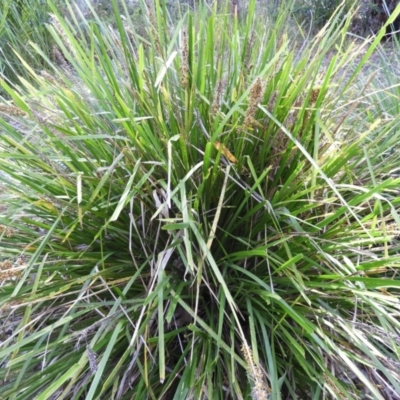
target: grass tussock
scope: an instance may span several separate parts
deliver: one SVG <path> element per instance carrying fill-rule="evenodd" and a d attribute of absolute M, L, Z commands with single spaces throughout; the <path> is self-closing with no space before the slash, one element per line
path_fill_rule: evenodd
<path fill-rule="evenodd" d="M 122 16 L 113 0 L 114 24 L 106 24 L 94 12 L 84 18 L 72 9 L 69 20 L 60 15 L 54 5 L 47 28 L 53 38 L 60 63 L 53 62 L 38 42 L 30 45 L 46 66 L 44 74 L 20 57 L 25 73 L 14 86 L 5 79 L 0 82 L 9 99 L 1 105 L 0 178 L 6 190 L 0 196 L 6 207 L 0 210 L 0 305 L 3 337 L 0 347 L 0 395 L 8 399 L 281 399 L 360 398 L 367 394 L 381 400 L 400 392 L 399 357 L 399 201 L 398 153 L 393 149 L 398 140 L 398 117 L 385 118 L 381 109 L 371 114 L 371 80 L 365 81 L 362 93 L 353 90 L 363 67 L 385 33 L 359 47 L 345 39 L 350 20 L 339 8 L 319 34 L 302 48 L 301 55 L 285 31 L 293 5 L 283 1 L 272 26 L 257 18 L 257 1 L 251 0 L 244 15 L 232 14 L 229 1 L 224 8 L 204 5 L 174 22 L 164 1 L 141 2 L 142 25 L 139 32 L 128 13 Z"/>

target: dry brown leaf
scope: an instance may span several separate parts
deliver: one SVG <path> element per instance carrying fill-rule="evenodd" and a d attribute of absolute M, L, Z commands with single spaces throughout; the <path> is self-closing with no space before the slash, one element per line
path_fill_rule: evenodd
<path fill-rule="evenodd" d="M 228 149 L 225 145 L 217 141 L 215 141 L 214 144 L 215 148 L 219 151 L 220 150 L 223 155 L 230 161 L 233 163 L 238 163 L 238 161 L 234 156 Z"/>

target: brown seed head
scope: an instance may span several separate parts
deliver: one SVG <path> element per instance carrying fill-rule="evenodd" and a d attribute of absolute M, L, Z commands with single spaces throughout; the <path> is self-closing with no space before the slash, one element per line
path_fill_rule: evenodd
<path fill-rule="evenodd" d="M 262 100 L 264 94 L 265 86 L 261 78 L 259 76 L 254 83 L 250 90 L 249 97 L 249 103 L 248 107 L 246 111 L 244 122 L 244 126 L 249 127 L 253 126 L 255 121 L 254 120 L 258 107 L 258 105 Z"/>
<path fill-rule="evenodd" d="M 317 87 L 312 89 L 310 97 L 310 104 L 315 104 L 319 96 L 321 89 L 320 87 Z"/>
<path fill-rule="evenodd" d="M 54 44 L 52 48 L 53 58 L 56 62 L 58 66 L 65 70 L 69 69 L 69 66 L 64 57 L 58 48 L 57 48 Z"/>
<path fill-rule="evenodd" d="M 14 230 L 11 228 L 4 225 L 0 225 L 0 234 L 4 234 L 7 237 L 12 237 L 14 234 Z"/>
<path fill-rule="evenodd" d="M 220 80 L 217 85 L 216 93 L 215 94 L 211 108 L 211 113 L 214 117 L 217 114 L 221 107 L 222 97 L 223 90 L 224 86 L 222 81 Z"/>
<path fill-rule="evenodd" d="M 26 116 L 26 112 L 13 105 L 7 104 L 0 104 L 0 112 L 1 112 L 10 116 Z"/>
<path fill-rule="evenodd" d="M 18 278 L 22 276 L 23 268 L 18 267 L 14 267 L 13 263 L 9 260 L 4 260 L 6 261 L 0 262 L 0 282 L 3 282 L 9 280 L 9 279 Z"/>
<path fill-rule="evenodd" d="M 148 15 L 150 24 L 150 28 L 151 34 L 154 38 L 154 42 L 156 50 L 159 55 L 163 54 L 159 35 L 157 29 L 155 28 L 157 25 L 157 21 L 151 7 L 148 7 Z"/>
<path fill-rule="evenodd" d="M 6 260 L 2 262 L 0 262 L 0 270 L 5 271 L 3 270 L 8 270 L 12 268 L 13 264 L 10 260 Z"/>

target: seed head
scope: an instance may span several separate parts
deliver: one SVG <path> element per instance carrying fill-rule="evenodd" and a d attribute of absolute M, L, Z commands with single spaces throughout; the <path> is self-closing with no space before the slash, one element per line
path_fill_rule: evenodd
<path fill-rule="evenodd" d="M 258 107 L 258 105 L 262 100 L 264 94 L 265 86 L 263 82 L 259 76 L 254 83 L 250 90 L 249 97 L 249 104 L 245 114 L 244 125 L 246 127 L 250 127 L 254 125 L 255 120 L 254 120 Z"/>
<path fill-rule="evenodd" d="M 221 107 L 222 97 L 224 86 L 222 81 L 220 80 L 217 85 L 216 93 L 215 94 L 211 108 L 211 113 L 214 117 L 217 114 Z"/>
<path fill-rule="evenodd" d="M 0 225 L 0 234 L 4 234 L 8 238 L 13 236 L 14 234 L 14 230 L 11 228 L 4 225 Z"/>
<path fill-rule="evenodd" d="M 243 343 L 242 346 L 241 351 L 245 359 L 247 366 L 247 372 L 249 376 L 253 383 L 253 389 L 251 395 L 253 400 L 268 400 L 271 391 L 267 382 L 266 375 L 260 365 L 255 363 L 252 350 L 247 343 Z"/>
<path fill-rule="evenodd" d="M 50 17 L 51 23 L 58 34 L 60 38 L 64 44 L 66 49 L 72 54 L 75 54 L 75 51 L 65 31 L 57 18 L 54 14 L 50 14 Z"/>
<path fill-rule="evenodd" d="M 0 282 L 2 282 L 6 281 L 10 279 L 18 278 L 22 276 L 22 274 L 24 266 L 21 267 L 13 264 L 14 263 L 9 260 L 5 260 L 7 261 L 0 262 Z"/>
<path fill-rule="evenodd" d="M 319 96 L 321 89 L 320 87 L 316 87 L 312 89 L 310 97 L 310 104 L 314 105 L 316 102 Z"/>
<path fill-rule="evenodd" d="M 148 7 L 148 16 L 149 18 L 151 35 L 153 36 L 154 40 L 155 48 L 158 54 L 161 55 L 163 54 L 159 35 L 157 29 L 154 27 L 157 26 L 157 21 L 151 8 L 152 7 Z"/>
<path fill-rule="evenodd" d="M 13 105 L 7 104 L 0 104 L 0 112 L 6 114 L 10 116 L 26 116 L 26 112 Z"/>
<path fill-rule="evenodd" d="M 189 50 L 187 33 L 184 30 L 182 33 L 181 55 L 181 64 L 180 71 L 181 75 L 180 78 L 180 82 L 182 86 L 187 87 L 189 83 Z"/>
<path fill-rule="evenodd" d="M 65 70 L 69 69 L 69 66 L 64 57 L 58 48 L 57 48 L 54 44 L 52 48 L 53 58 L 60 67 Z"/>
<path fill-rule="evenodd" d="M 46 71 L 44 70 L 43 69 L 40 73 L 41 76 L 46 80 L 52 84 L 56 86 L 58 85 L 57 82 L 53 76 Z"/>

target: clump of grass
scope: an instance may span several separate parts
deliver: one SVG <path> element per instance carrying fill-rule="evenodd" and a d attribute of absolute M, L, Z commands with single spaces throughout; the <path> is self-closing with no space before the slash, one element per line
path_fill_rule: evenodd
<path fill-rule="evenodd" d="M 396 132 L 397 119 L 383 121 L 377 113 L 366 127 L 361 99 L 348 97 L 350 86 L 380 39 L 373 41 L 356 72 L 340 75 L 358 57 L 358 48 L 343 41 L 350 18 L 344 21 L 339 10 L 329 25 L 298 56 L 284 29 L 292 8 L 283 3 L 272 29 L 256 18 L 256 2 L 252 0 L 242 20 L 222 9 L 203 7 L 170 26 L 165 1 L 142 4 L 146 35 L 139 35 L 127 14 L 123 20 L 114 1 L 115 26 L 106 26 L 96 14 L 80 22 L 85 34 L 52 10 L 56 20 L 48 26 L 69 68 L 64 70 L 51 63 L 39 45 L 33 46 L 52 72 L 52 80 L 24 64 L 31 78 L 14 87 L 1 81 L 15 107 L 27 114 L 17 118 L 20 126 L 1 118 L 1 180 L 8 186 L 8 209 L 0 215 L 2 263 L 22 261 L 21 276 L 1 282 L 0 306 L 14 322 L 13 332 L 0 347 L 1 396 L 12 399 L 93 398 L 211 399 L 240 398 L 359 398 L 366 393 L 380 400 L 399 390 L 399 257 L 394 225 L 398 226 L 398 179 L 385 173 L 399 163 L 397 154 L 379 163 L 389 132 Z M 338 50 L 326 66 L 325 55 L 334 48 Z"/>

